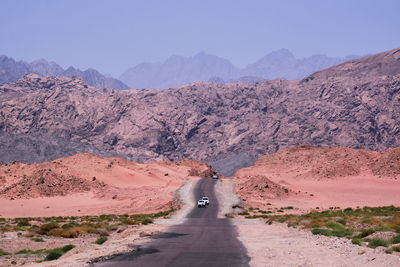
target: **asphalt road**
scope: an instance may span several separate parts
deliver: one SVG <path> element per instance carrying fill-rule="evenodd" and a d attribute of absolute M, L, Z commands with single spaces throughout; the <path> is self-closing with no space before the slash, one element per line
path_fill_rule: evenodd
<path fill-rule="evenodd" d="M 200 199 L 203 195 L 209 197 L 211 203 L 205 208 L 199 208 L 195 207 L 188 215 L 184 222 L 181 224 L 169 227 L 166 231 L 156 236 L 153 236 L 151 241 L 145 244 L 136 251 L 117 256 L 107 261 L 95 263 L 94 266 L 100 267 L 133 266 L 159 267 L 164 266 L 180 266 L 184 267 L 199 266 L 205 267 L 224 266 L 234 267 L 235 266 L 248 266 L 249 258 L 243 245 L 237 238 L 237 232 L 229 219 L 221 219 L 217 218 L 218 204 L 214 191 L 214 186 L 217 180 L 205 178 L 198 181 L 194 191 L 196 199 Z"/>

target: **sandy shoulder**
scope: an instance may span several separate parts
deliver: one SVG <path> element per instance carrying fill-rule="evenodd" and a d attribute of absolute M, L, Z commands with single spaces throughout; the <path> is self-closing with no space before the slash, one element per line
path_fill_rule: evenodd
<path fill-rule="evenodd" d="M 372 249 L 355 245 L 348 239 L 315 235 L 308 231 L 288 227 L 284 224 L 275 223 L 271 225 L 266 224 L 264 220 L 260 219 L 231 219 L 237 230 L 239 239 L 247 249 L 248 255 L 251 259 L 250 266 L 360 266 L 400 266 L 400 258 L 396 255 L 390 255 L 385 253 L 383 248 Z M 233 192 L 234 185 L 232 180 L 226 179 L 219 181 L 216 187 L 216 192 L 221 208 L 219 215 L 222 216 L 232 210 L 232 205 L 237 204 L 239 199 L 235 196 L 227 196 L 226 193 Z"/>

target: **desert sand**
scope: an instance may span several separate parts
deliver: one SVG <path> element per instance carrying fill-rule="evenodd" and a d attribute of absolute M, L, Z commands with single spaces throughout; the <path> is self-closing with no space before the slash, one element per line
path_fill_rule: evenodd
<path fill-rule="evenodd" d="M 106 258 L 115 254 L 133 251 L 143 243 L 149 241 L 152 235 L 157 234 L 165 230 L 168 226 L 181 223 L 189 212 L 195 206 L 195 201 L 193 201 L 193 189 L 199 177 L 189 177 L 186 181 L 176 192 L 176 196 L 179 203 L 180 209 L 167 219 L 162 218 L 155 220 L 153 224 L 145 225 L 121 225 L 118 230 L 111 233 L 108 237 L 108 241 L 102 245 L 98 245 L 93 242 L 99 237 L 96 235 L 84 235 L 77 238 L 64 238 L 44 237 L 46 242 L 42 243 L 33 241 L 29 238 L 22 236 L 18 236 L 17 232 L 8 232 L 0 239 L 0 249 L 13 253 L 23 249 L 35 250 L 40 249 L 49 249 L 63 246 L 68 244 L 72 244 L 76 246 L 74 249 L 68 252 L 56 261 L 37 263 L 33 262 L 44 257 L 41 255 L 19 255 L 2 256 L 0 259 L 0 266 L 44 266 L 48 267 L 59 266 L 73 267 L 78 266 L 90 266 L 90 262 L 95 261 L 101 258 Z"/>
<path fill-rule="evenodd" d="M 131 251 L 144 242 L 153 234 L 163 230 L 170 225 L 180 223 L 195 203 L 192 192 L 198 176 L 209 174 L 210 168 L 205 164 L 186 160 L 181 162 L 133 163 L 115 158 L 103 158 L 87 154 L 80 154 L 72 157 L 41 164 L 26 164 L 16 163 L 0 166 L 0 178 L 4 183 L 2 187 L 1 212 L 3 217 L 51 215 L 117 213 L 168 209 L 173 205 L 181 208 L 172 218 L 155 220 L 155 224 L 143 226 L 125 226 L 110 235 L 109 240 L 101 248 L 93 243 L 96 237 L 87 237 L 60 241 L 73 244 L 77 247 L 55 262 L 49 262 L 44 266 L 84 266 L 93 259 L 122 252 Z M 285 149 L 277 153 L 260 158 L 254 166 L 239 170 L 232 179 L 220 178 L 216 185 L 216 193 L 220 206 L 218 217 L 223 218 L 227 214 L 241 210 L 236 206 L 265 208 L 267 203 L 272 203 L 268 207 L 278 208 L 291 205 L 295 208 L 289 212 L 302 213 L 318 208 L 341 207 L 399 205 L 400 154 L 398 149 L 381 152 L 343 148 L 320 148 L 303 146 Z M 238 237 L 247 249 L 253 266 L 400 266 L 399 254 L 387 255 L 384 248 L 372 249 L 355 245 L 348 239 L 313 235 L 308 230 L 296 229 L 279 223 L 267 224 L 261 219 L 232 218 L 232 223 L 236 224 Z M 8 235 L 2 239 L 2 247 L 16 252 L 22 246 L 33 250 L 42 245 L 21 237 Z M 71 194 L 53 189 L 62 186 L 69 188 L 70 184 L 59 185 L 57 177 L 74 184 Z M 62 244 L 48 240 L 46 245 L 58 246 Z M 4 263 L 10 264 L 11 256 L 3 256 Z M 25 178 L 29 178 L 35 183 L 27 185 Z"/>
<path fill-rule="evenodd" d="M 233 178 L 236 183 L 236 191 L 240 197 L 245 207 L 267 208 L 267 203 L 271 203 L 270 207 L 280 208 L 289 206 L 293 206 L 297 212 L 305 212 L 315 209 L 328 209 L 333 206 L 342 208 L 352 207 L 400 205 L 400 149 L 395 149 L 384 152 L 378 152 L 361 149 L 353 149 L 340 147 L 320 148 L 309 146 L 302 146 L 284 149 L 280 152 L 262 157 L 251 167 L 238 170 Z"/>
<path fill-rule="evenodd" d="M 0 217 L 12 218 L 17 217 L 68 216 L 111 214 L 151 213 L 177 208 L 176 190 L 182 186 L 189 177 L 209 175 L 210 167 L 203 163 L 187 160 L 174 163 L 168 161 L 148 163 L 131 162 L 120 158 L 104 158 L 86 153 L 38 164 L 30 164 L 16 163 L 4 165 L 0 165 Z"/>

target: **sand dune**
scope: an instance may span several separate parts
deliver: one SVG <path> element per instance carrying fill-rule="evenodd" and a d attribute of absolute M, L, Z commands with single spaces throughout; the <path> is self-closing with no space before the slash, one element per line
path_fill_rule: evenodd
<path fill-rule="evenodd" d="M 203 163 L 187 160 L 174 163 L 168 161 L 148 163 L 131 162 L 120 158 L 105 158 L 85 153 L 38 164 L 30 164 L 16 163 L 4 165 L 0 165 L 0 216 L 5 217 L 89 215 L 96 215 L 108 213 L 120 214 L 127 213 L 147 213 L 174 208 L 178 205 L 175 194 L 176 190 L 186 181 L 189 176 L 205 176 L 210 175 L 211 170 L 209 166 Z"/>
<path fill-rule="evenodd" d="M 239 170 L 234 177 L 236 184 L 236 190 L 247 206 L 264 207 L 269 202 L 275 207 L 293 206 L 302 211 L 318 208 L 327 209 L 331 207 L 342 207 L 340 208 L 364 206 L 400 205 L 400 149 L 394 149 L 383 152 L 337 147 L 320 148 L 309 146 L 300 146 L 284 149 L 274 154 L 261 157 L 253 166 Z"/>

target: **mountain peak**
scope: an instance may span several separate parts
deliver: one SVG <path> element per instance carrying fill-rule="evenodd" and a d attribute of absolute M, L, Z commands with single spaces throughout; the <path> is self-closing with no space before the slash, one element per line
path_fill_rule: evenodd
<path fill-rule="evenodd" d="M 106 87 L 117 89 L 128 89 L 128 87 L 120 81 L 111 77 L 106 77 L 96 70 L 90 69 L 86 71 L 82 71 L 71 66 L 66 70 L 53 61 L 50 62 L 44 59 L 38 59 L 31 62 L 17 61 L 10 57 L 4 55 L 0 57 L 0 83 L 14 82 L 28 73 L 33 73 L 45 76 L 65 76 L 69 77 L 76 76 L 80 76 L 84 81 L 93 86 L 101 88 Z"/>

